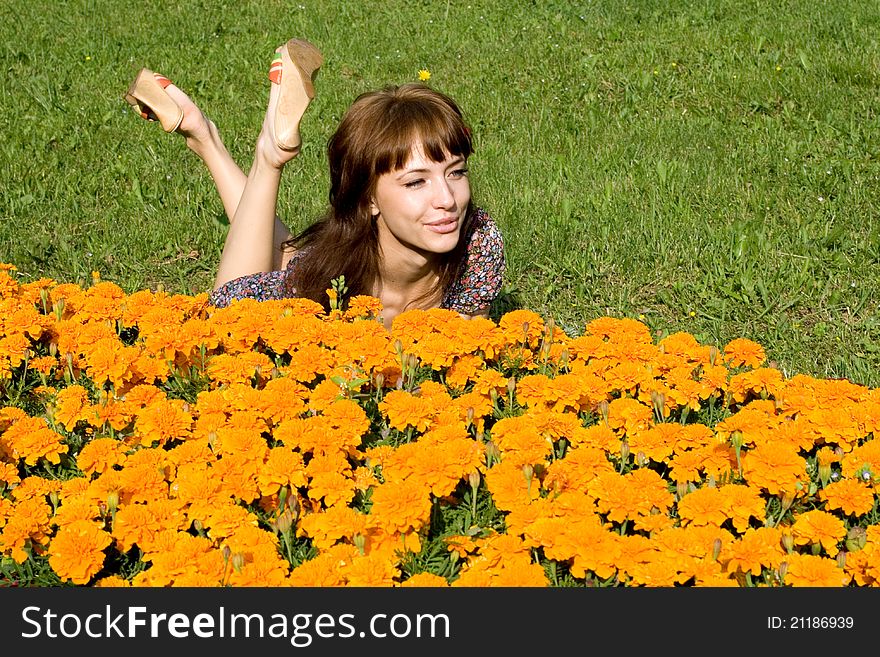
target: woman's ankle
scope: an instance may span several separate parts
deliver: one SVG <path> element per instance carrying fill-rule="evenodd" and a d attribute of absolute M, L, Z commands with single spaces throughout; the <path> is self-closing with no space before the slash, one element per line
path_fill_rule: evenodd
<path fill-rule="evenodd" d="M 213 121 L 204 116 L 205 125 L 191 131 L 183 133 L 187 147 L 202 159 L 206 160 L 216 153 L 225 151 L 225 147 L 222 142 L 217 128 Z"/>

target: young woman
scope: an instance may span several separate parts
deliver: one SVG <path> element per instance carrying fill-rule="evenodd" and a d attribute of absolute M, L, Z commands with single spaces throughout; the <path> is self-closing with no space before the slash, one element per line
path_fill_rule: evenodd
<path fill-rule="evenodd" d="M 261 300 L 303 296 L 328 306 L 326 291 L 333 279 L 343 276 L 350 295 L 371 295 L 383 302 L 382 320 L 388 328 L 398 314 L 410 308 L 449 308 L 467 317 L 488 315 L 490 304 L 499 293 L 504 267 L 502 236 L 492 218 L 472 204 L 467 163 L 473 149 L 470 131 L 453 99 L 422 84 L 411 83 L 362 94 L 349 107 L 328 144 L 330 179 L 329 208 L 324 216 L 295 237 L 275 214 L 282 167 L 300 151 L 299 123 L 314 93 L 313 83 L 323 59 L 317 49 L 306 41 L 293 39 L 278 49 L 270 71 L 270 95 L 251 169 L 247 175 L 233 162 L 214 125 L 180 89 L 158 74 L 143 68 L 125 97 L 145 118 L 159 120 L 167 132 L 178 131 L 209 169 L 231 222 L 210 301 L 218 307 L 244 297 Z"/>

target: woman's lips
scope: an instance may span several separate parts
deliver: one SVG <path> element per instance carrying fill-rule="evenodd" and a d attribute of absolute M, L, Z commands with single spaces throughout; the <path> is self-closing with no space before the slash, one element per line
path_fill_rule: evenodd
<path fill-rule="evenodd" d="M 430 223 L 425 225 L 430 231 L 441 234 L 445 234 L 453 232 L 458 228 L 458 220 L 455 218 L 448 219 Z"/>

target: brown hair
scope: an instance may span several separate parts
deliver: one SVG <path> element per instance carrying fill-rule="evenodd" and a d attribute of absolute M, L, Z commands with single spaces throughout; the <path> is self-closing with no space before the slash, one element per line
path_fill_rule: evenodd
<path fill-rule="evenodd" d="M 328 143 L 329 170 L 330 174 L 329 209 L 323 217 L 283 245 L 298 249 L 296 265 L 290 269 L 285 282 L 285 295 L 312 299 L 329 309 L 326 291 L 332 279 L 344 276 L 349 295 L 371 295 L 379 275 L 379 252 L 378 229 L 370 210 L 370 203 L 378 177 L 404 167 L 410 158 L 413 145 L 420 142 L 427 158 L 440 163 L 449 156 L 469 157 L 473 150 L 470 132 L 457 105 L 451 98 L 420 83 L 408 83 L 362 94 L 350 106 Z M 469 206 L 457 246 L 441 257 L 437 285 L 415 301 L 443 294 L 455 281 L 464 258 L 467 232 L 473 216 L 473 208 Z"/>

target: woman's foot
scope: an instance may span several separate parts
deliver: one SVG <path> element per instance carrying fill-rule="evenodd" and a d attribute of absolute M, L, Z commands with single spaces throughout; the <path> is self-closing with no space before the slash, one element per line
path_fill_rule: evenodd
<path fill-rule="evenodd" d="M 165 89 L 168 94 L 182 110 L 182 118 L 176 132 L 180 133 L 185 138 L 187 146 L 197 154 L 201 154 L 208 145 L 220 139 L 215 125 L 189 97 L 178 87 L 171 82 Z"/>
<path fill-rule="evenodd" d="M 281 95 L 281 84 L 272 83 L 270 87 L 269 99 L 261 130 L 257 140 L 256 151 L 259 158 L 271 166 L 280 169 L 301 151 L 301 142 L 297 142 L 296 146 L 286 147 L 280 147 L 277 132 L 276 134 L 279 102 Z"/>

